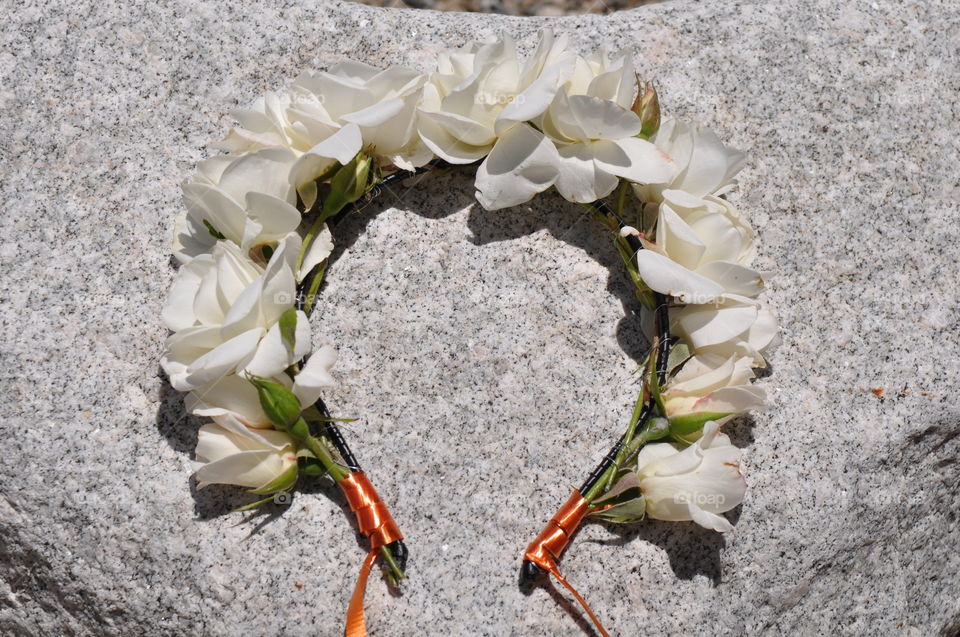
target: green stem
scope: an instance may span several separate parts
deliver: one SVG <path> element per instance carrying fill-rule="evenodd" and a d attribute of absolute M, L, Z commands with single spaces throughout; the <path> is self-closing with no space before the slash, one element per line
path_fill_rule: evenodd
<path fill-rule="evenodd" d="M 307 435 L 302 441 L 327 470 L 331 476 L 336 482 L 340 482 L 348 477 L 350 472 L 334 460 L 329 450 L 323 441 L 312 435 Z M 386 546 L 380 546 L 380 553 L 387 567 L 387 577 L 390 585 L 395 587 L 399 585 L 399 581 L 406 576 L 395 560 L 391 550 Z"/>
<path fill-rule="evenodd" d="M 646 376 L 634 406 L 627 430 L 624 434 L 622 444 L 613 462 L 590 489 L 584 495 L 584 499 L 589 503 L 610 488 L 628 455 L 629 448 L 634 439 L 641 414 L 646 403 L 647 387 Z M 644 304 L 649 306 L 652 301 L 652 293 L 643 281 L 633 264 L 633 254 L 625 238 L 621 236 L 617 230 L 618 226 L 614 219 L 601 217 L 597 220 L 613 229 L 615 245 L 623 261 L 629 275 L 636 287 L 638 297 Z M 650 357 L 643 363 L 645 368 L 649 366 Z M 622 207 L 624 203 L 622 195 L 618 204 Z"/>
<path fill-rule="evenodd" d="M 390 585 L 395 587 L 399 586 L 399 581 L 405 577 L 405 573 L 399 566 L 394 559 L 392 552 L 386 545 L 380 547 L 380 553 L 388 569 L 386 574 Z"/>
<path fill-rule="evenodd" d="M 644 398 L 645 388 L 641 388 L 641 391 L 635 404 L 634 410 L 631 416 L 630 424 L 624 437 L 624 443 L 618 452 L 609 472 L 601 482 L 603 482 L 603 492 L 607 491 L 612 485 L 617 473 L 623 465 L 627 455 L 627 451 L 629 446 L 633 441 L 639 421 L 640 416 L 645 402 Z"/>
<path fill-rule="evenodd" d="M 623 437 L 623 443 L 614 460 L 593 486 L 582 496 L 589 503 L 608 489 L 613 482 L 626 456 L 626 450 L 633 440 L 639 420 L 645 404 L 646 382 L 643 383 L 635 404 L 628 427 Z"/>
<path fill-rule="evenodd" d="M 618 194 L 616 208 L 617 212 L 622 218 L 625 216 L 624 211 L 626 207 L 626 198 L 628 193 L 628 189 L 631 187 L 626 180 L 622 180 L 618 189 Z"/>
<path fill-rule="evenodd" d="M 326 445 L 318 438 L 312 435 L 307 435 L 302 441 L 307 447 L 321 463 L 335 481 L 339 482 L 347 478 L 349 474 L 345 467 L 336 462 Z"/>

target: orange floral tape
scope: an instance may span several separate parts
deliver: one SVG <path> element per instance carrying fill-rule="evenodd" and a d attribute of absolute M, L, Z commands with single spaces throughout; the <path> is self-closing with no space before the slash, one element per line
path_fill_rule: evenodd
<path fill-rule="evenodd" d="M 354 472 L 338 483 L 351 509 L 355 514 L 360 532 L 370 539 L 370 550 L 363 563 L 348 609 L 345 631 L 345 637 L 367 637 L 366 633 L 363 605 L 367 580 L 380 547 L 402 539 L 400 530 L 369 480 L 363 472 Z"/>
<path fill-rule="evenodd" d="M 570 591 L 590 617 L 602 637 L 611 637 L 585 600 L 559 571 L 556 561 L 570 542 L 571 537 L 590 510 L 590 506 L 577 489 L 572 494 L 547 524 L 543 530 L 528 546 L 524 555 L 524 559 L 534 563 L 551 574 Z"/>

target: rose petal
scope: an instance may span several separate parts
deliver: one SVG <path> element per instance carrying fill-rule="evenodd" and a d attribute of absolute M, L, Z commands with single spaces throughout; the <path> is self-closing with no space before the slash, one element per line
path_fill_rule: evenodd
<path fill-rule="evenodd" d="M 489 211 L 521 204 L 553 185 L 556 179 L 560 157 L 553 143 L 540 132 L 525 124 L 519 124 L 508 131 L 499 139 L 487 157 L 478 169 L 476 178 L 477 198 L 481 205 Z"/>

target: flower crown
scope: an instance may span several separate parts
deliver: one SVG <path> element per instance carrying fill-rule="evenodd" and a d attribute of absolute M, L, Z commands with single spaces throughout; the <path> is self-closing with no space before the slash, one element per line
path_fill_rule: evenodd
<path fill-rule="evenodd" d="M 363 598 L 367 577 L 378 555 L 391 585 L 403 578 L 407 556 L 401 532 L 355 458 L 320 395 L 336 383 L 330 373 L 337 354 L 329 345 L 312 352 L 309 320 L 334 244 L 331 226 L 392 183 L 426 171 L 462 165 L 476 166 L 476 200 L 489 211 L 515 206 L 552 187 L 566 200 L 588 207 L 613 239 L 648 314 L 652 346 L 643 364 L 638 398 L 624 434 L 524 552 L 520 583 L 531 587 L 543 571 L 551 572 L 578 599 L 603 635 L 607 634 L 589 606 L 560 573 L 556 561 L 587 514 L 620 523 L 650 518 L 697 523 L 723 533 L 733 528 L 721 514 L 742 502 L 746 486 L 739 468 L 739 451 L 718 428 L 733 417 L 764 405 L 765 392 L 751 381 L 777 331 L 774 317 L 757 299 L 764 286 L 761 273 L 749 267 L 755 249 L 752 227 L 722 195 L 731 188 L 745 156 L 724 146 L 713 132 L 672 118 L 661 122 L 659 99 L 651 85 L 640 85 L 629 50 L 611 56 L 604 48 L 585 58 L 569 49 L 567 39 L 543 30 L 533 56 L 521 61 L 510 36 L 441 53 L 432 75 L 400 67 L 381 69 L 350 60 L 325 71 L 305 71 L 287 89 L 266 94 L 250 108 L 233 113 L 238 123 L 216 147 L 227 152 L 202 161 L 183 188 L 185 210 L 176 218 L 173 251 L 181 265 L 162 316 L 171 331 L 161 363 L 175 389 L 185 392 L 188 412 L 213 420 L 199 428 L 196 477 L 200 487 L 215 483 L 239 485 L 265 497 L 241 509 L 285 501 L 300 482 L 327 475 L 340 486 L 370 546 L 347 616 L 346 635 L 364 635 Z"/>

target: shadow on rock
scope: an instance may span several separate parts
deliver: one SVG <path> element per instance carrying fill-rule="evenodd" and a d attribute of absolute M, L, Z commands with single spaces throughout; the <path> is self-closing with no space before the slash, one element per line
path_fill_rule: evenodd
<path fill-rule="evenodd" d="M 608 540 L 593 540 L 593 542 L 613 546 L 623 546 L 638 539 L 656 545 L 666 552 L 673 572 L 679 579 L 690 580 L 697 576 L 707 577 L 715 587 L 722 582 L 722 573 L 720 551 L 725 542 L 723 535 L 690 522 L 682 523 L 670 522 L 648 519 L 641 523 L 628 525 L 605 522 L 596 522 L 618 537 Z M 739 516 L 739 507 L 726 515 L 734 522 Z"/>
<path fill-rule="evenodd" d="M 159 405 L 156 415 L 156 424 L 158 432 L 163 436 L 174 450 L 181 453 L 192 454 L 197 444 L 199 426 L 203 423 L 203 419 L 192 416 L 187 413 L 184 404 L 184 394 L 172 388 L 165 374 L 162 369 L 158 369 L 157 375 L 161 382 Z"/>
<path fill-rule="evenodd" d="M 466 178 L 464 170 L 456 168 L 434 170 L 409 178 L 385 189 L 376 199 L 356 210 L 344 213 L 331 222 L 335 245 L 327 267 L 332 267 L 341 256 L 354 245 L 356 241 L 365 231 L 370 222 L 379 212 L 394 207 L 408 209 L 426 219 L 442 219 L 463 209 L 474 203 L 472 181 Z"/>
<path fill-rule="evenodd" d="M 390 207 L 403 207 L 424 218 L 441 219 L 473 205 L 467 225 L 473 235 L 471 241 L 478 246 L 519 238 L 545 229 L 555 238 L 581 249 L 609 272 L 607 290 L 621 301 L 625 316 L 617 325 L 617 338 L 621 348 L 639 364 L 649 350 L 649 343 L 642 330 L 634 287 L 622 265 L 621 259 L 608 233 L 592 219 L 590 211 L 567 201 L 553 191 L 539 195 L 533 204 L 490 212 L 479 207 L 474 198 L 474 183 L 468 168 L 453 167 L 435 170 L 406 180 L 388 190 L 359 210 L 345 214 L 334 226 L 335 247 L 330 259 L 330 267 L 351 247 L 377 213 Z"/>
<path fill-rule="evenodd" d="M 538 195 L 534 205 L 524 205 L 492 213 L 475 206 L 468 220 L 468 226 L 474 236 L 472 240 L 477 246 L 519 238 L 545 229 L 556 239 L 581 249 L 609 272 L 607 290 L 619 300 L 624 311 L 624 316 L 617 325 L 616 332 L 619 346 L 640 365 L 651 346 L 643 332 L 641 318 L 638 313 L 640 306 L 636 297 L 633 284 L 623 266 L 621 258 L 608 232 L 593 219 L 590 211 L 565 200 L 553 191 Z"/>
<path fill-rule="evenodd" d="M 736 418 L 729 422 L 723 425 L 722 431 L 728 435 L 732 444 L 737 447 L 742 448 L 747 447 L 753 444 L 755 440 L 753 431 L 756 424 L 754 416 L 750 414 L 746 414 Z"/>

